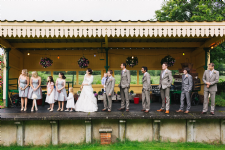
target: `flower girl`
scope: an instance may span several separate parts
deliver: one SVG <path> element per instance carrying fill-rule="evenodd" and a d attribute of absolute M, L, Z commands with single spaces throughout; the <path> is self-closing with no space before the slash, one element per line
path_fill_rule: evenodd
<path fill-rule="evenodd" d="M 55 100 L 54 99 L 55 92 L 54 85 L 53 77 L 51 76 L 50 75 L 47 79 L 48 83 L 47 81 L 47 95 L 45 103 L 46 102 L 50 104 L 50 107 L 47 109 L 50 110 L 52 113 L 53 109 Z"/>
<path fill-rule="evenodd" d="M 74 108 L 75 111 L 74 98 L 73 94 L 74 96 L 73 87 L 70 87 L 69 90 L 69 96 L 67 98 L 67 105 L 66 106 L 67 110 L 64 111 L 69 111 L 69 108 L 71 108 L 70 112 L 71 111 L 72 112 Z"/>

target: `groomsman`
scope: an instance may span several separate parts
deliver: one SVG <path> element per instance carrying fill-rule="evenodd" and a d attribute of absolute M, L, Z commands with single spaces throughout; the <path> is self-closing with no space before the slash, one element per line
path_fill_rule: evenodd
<path fill-rule="evenodd" d="M 114 95 L 114 94 L 115 78 L 112 76 L 113 72 L 114 71 L 110 70 L 106 73 L 108 73 L 108 78 L 106 80 L 105 85 L 106 93 L 103 94 L 104 98 L 103 102 L 104 104 L 104 109 L 101 111 L 106 111 L 108 108 L 108 112 L 111 112 L 112 108 L 112 98 Z M 107 100 L 108 98 L 108 102 L 107 104 Z"/>
<path fill-rule="evenodd" d="M 121 70 L 121 78 L 119 86 L 120 90 L 121 98 L 121 108 L 117 109 L 120 110 L 125 110 L 125 106 L 126 107 L 126 111 L 129 112 L 129 91 L 131 78 L 130 75 L 130 71 L 126 69 L 126 65 L 127 64 L 123 63 L 121 65 L 122 72 Z"/>
<path fill-rule="evenodd" d="M 214 69 L 214 63 L 210 63 L 208 66 L 208 69 L 210 70 L 205 70 L 204 74 L 203 75 L 203 81 L 205 85 L 204 86 L 204 98 L 203 109 L 202 114 L 206 114 L 206 113 L 208 110 L 208 98 L 210 92 L 211 102 L 211 113 L 209 114 L 214 115 L 215 105 L 215 97 L 217 90 L 217 84 L 219 80 L 219 72 Z"/>
<path fill-rule="evenodd" d="M 148 71 L 147 67 L 143 66 L 141 70 L 143 74 L 142 83 L 143 83 L 142 94 L 142 105 L 143 109 L 140 111 L 143 111 L 147 113 L 149 112 L 150 108 L 150 98 L 151 82 L 150 84 L 151 79 L 150 74 L 146 71 Z"/>
<path fill-rule="evenodd" d="M 186 67 L 186 69 L 185 67 L 183 72 L 185 73 L 182 76 L 182 89 L 180 101 L 181 105 L 180 103 L 180 109 L 175 112 L 182 112 L 187 113 L 185 114 L 189 113 L 191 106 L 190 94 L 191 94 L 193 84 L 192 77 L 189 73 L 190 71 L 190 69 Z M 185 112 L 183 111 L 184 105 L 184 100 L 186 96 L 187 106 L 187 107 Z"/>
<path fill-rule="evenodd" d="M 159 112 L 164 112 L 166 108 L 166 113 L 165 111 L 165 113 L 167 114 L 169 113 L 170 103 L 170 88 L 173 80 L 172 76 L 172 72 L 171 71 L 167 69 L 168 65 L 167 62 L 164 62 L 162 65 L 162 70 L 160 75 L 159 86 L 160 91 L 162 100 L 162 105 L 161 109 L 157 110 Z M 166 99 L 166 107 L 165 106 L 165 97 Z"/>

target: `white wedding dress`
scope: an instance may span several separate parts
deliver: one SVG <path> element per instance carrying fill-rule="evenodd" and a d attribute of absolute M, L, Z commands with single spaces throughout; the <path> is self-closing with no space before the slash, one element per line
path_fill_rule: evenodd
<path fill-rule="evenodd" d="M 98 110 L 97 101 L 96 97 L 94 95 L 92 85 L 91 85 L 93 81 L 93 76 L 92 74 L 90 78 L 88 78 L 85 73 L 83 82 L 84 84 L 88 84 L 89 85 L 84 85 L 79 98 L 78 99 L 76 103 L 75 108 L 76 111 L 89 112 L 94 112 Z"/>

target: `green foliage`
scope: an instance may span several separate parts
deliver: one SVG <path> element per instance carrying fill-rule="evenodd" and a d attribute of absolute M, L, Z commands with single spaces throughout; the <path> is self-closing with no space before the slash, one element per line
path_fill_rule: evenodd
<path fill-rule="evenodd" d="M 219 106 L 224 107 L 225 105 L 225 92 L 221 92 L 220 94 L 215 96 L 215 106 Z M 209 105 L 211 105 L 211 99 L 210 97 L 210 101 Z"/>
<path fill-rule="evenodd" d="M 120 95 L 120 91 L 117 91 L 117 95 Z"/>
<path fill-rule="evenodd" d="M 214 48 L 210 51 L 210 57 L 211 61 L 215 64 L 215 69 L 219 71 L 220 73 L 220 75 L 225 75 L 225 58 L 224 60 L 225 56 L 225 43 L 223 43 Z"/>
<path fill-rule="evenodd" d="M 98 95 L 103 95 L 102 91 L 100 91 L 99 90 Z"/>
<path fill-rule="evenodd" d="M 155 19 L 159 20 L 160 21 L 205 21 L 203 20 L 212 21 L 221 21 L 225 20 L 225 3 L 222 1 L 203 1 L 189 0 L 191 1 L 183 0 L 171 0 L 167 1 L 164 1 L 160 10 L 155 11 Z"/>
<path fill-rule="evenodd" d="M 133 94 L 134 92 L 135 91 L 131 90 L 130 93 Z"/>

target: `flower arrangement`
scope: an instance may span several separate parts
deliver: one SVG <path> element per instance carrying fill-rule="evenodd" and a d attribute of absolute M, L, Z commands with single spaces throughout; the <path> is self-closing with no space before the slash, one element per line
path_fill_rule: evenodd
<path fill-rule="evenodd" d="M 169 55 L 165 56 L 161 61 L 161 65 L 165 62 L 169 63 L 168 64 L 168 68 L 169 67 L 173 66 L 176 60 L 174 59 L 176 58 L 174 58 Z"/>
<path fill-rule="evenodd" d="M 89 63 L 89 60 L 83 56 L 84 57 L 82 57 L 78 60 L 78 64 L 80 68 L 84 68 L 88 67 Z"/>
<path fill-rule="evenodd" d="M 138 58 L 133 56 L 131 57 L 127 57 L 126 62 L 126 64 L 130 66 L 131 67 L 135 67 L 133 66 L 138 65 Z"/>
<path fill-rule="evenodd" d="M 45 57 L 46 58 L 41 58 L 40 63 L 40 65 L 44 68 L 48 68 L 46 67 L 52 66 L 53 61 L 49 58 Z"/>

